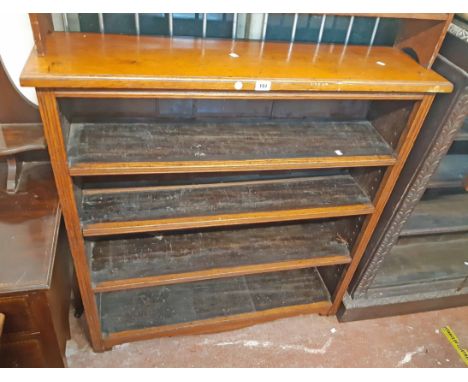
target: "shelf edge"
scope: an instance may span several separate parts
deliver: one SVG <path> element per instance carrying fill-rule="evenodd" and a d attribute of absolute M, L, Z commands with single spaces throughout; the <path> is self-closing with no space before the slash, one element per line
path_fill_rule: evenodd
<path fill-rule="evenodd" d="M 305 209 L 256 212 L 237 214 L 228 214 L 165 219 L 98 223 L 87 224 L 82 228 L 83 236 L 87 237 L 149 232 L 168 231 L 185 229 L 227 226 L 260 223 L 279 222 L 299 220 L 350 216 L 370 214 L 374 212 L 374 206 L 370 203 L 365 203 L 361 204 L 356 204 L 340 206 L 320 207 Z"/>
<path fill-rule="evenodd" d="M 104 347 L 110 347 L 130 341 L 185 334 L 195 334 L 212 333 L 237 329 L 254 324 L 287 317 L 303 314 L 309 314 L 313 313 L 326 314 L 331 306 L 331 302 L 326 300 L 308 304 L 291 306 L 271 309 L 262 311 L 246 313 L 223 317 L 219 317 L 203 320 L 177 324 L 116 332 L 103 337 Z"/>
<path fill-rule="evenodd" d="M 343 255 L 336 255 L 334 256 L 324 256 L 315 258 L 250 265 L 231 267 L 217 268 L 191 272 L 134 278 L 100 282 L 93 289 L 95 293 L 101 293 L 158 286 L 222 278 L 248 275 L 306 268 L 321 266 L 338 265 L 350 263 L 352 257 Z"/>

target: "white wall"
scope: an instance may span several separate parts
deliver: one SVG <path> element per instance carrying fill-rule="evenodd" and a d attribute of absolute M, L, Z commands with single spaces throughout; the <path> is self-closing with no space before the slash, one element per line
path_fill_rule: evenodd
<path fill-rule="evenodd" d="M 24 88 L 19 86 L 19 77 L 25 63 L 34 45 L 32 33 L 28 15 L 27 13 L 16 13 L 0 12 L 0 55 L 10 77 L 18 89 L 31 101 L 37 104 L 37 100 L 35 92 L 33 88 Z"/>

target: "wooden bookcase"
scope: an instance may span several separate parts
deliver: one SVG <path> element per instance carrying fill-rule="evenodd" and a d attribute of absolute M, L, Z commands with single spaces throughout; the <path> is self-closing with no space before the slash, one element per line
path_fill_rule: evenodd
<path fill-rule="evenodd" d="M 41 51 L 32 53 L 21 76 L 22 85 L 36 87 L 47 140 L 94 350 L 101 351 L 119 343 L 159 336 L 220 331 L 302 313 L 335 314 L 419 131 L 436 93 L 452 91 L 452 84 L 429 69 L 431 54 L 421 66 L 397 47 L 290 44 L 281 43 L 144 37 L 54 32 L 41 41 Z M 439 15 L 438 19 L 421 20 L 435 24 L 442 34 L 450 15 Z"/>

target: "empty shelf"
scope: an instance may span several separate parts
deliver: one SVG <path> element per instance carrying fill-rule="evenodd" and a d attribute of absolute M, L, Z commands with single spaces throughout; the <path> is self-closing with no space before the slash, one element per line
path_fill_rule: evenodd
<path fill-rule="evenodd" d="M 464 184 L 464 179 L 468 174 L 468 155 L 456 154 L 451 154 L 445 156 L 440 163 L 436 172 L 431 178 L 428 185 L 429 188 L 463 188 Z"/>
<path fill-rule="evenodd" d="M 347 244 L 340 236 L 341 230 L 337 221 L 326 221 L 247 228 L 228 229 L 185 233 L 163 233 L 156 235 L 114 239 L 108 238 L 90 241 L 88 246 L 94 290 L 99 292 L 152 285 L 160 285 L 178 283 L 207 279 L 319 266 L 349 263 L 351 259 Z"/>
<path fill-rule="evenodd" d="M 420 201 L 411 215 L 404 227 L 401 236 L 420 235 L 468 231 L 468 194 L 465 193 L 461 194 L 443 195 L 435 198 Z"/>
<path fill-rule="evenodd" d="M 314 312 L 326 313 L 331 306 L 329 294 L 316 268 L 306 269 L 203 281 L 188 283 L 98 294 L 97 298 L 100 311 L 102 331 L 109 335 L 106 339 L 108 344 L 124 342 L 130 339 L 185 333 L 226 330 L 271 319 Z"/>
<path fill-rule="evenodd" d="M 391 252 L 385 259 L 375 278 L 372 288 L 378 288 L 402 286 L 413 286 L 417 288 L 418 284 L 424 283 L 428 284 L 451 280 L 455 280 L 451 287 L 458 287 L 468 275 L 468 267 L 466 263 L 468 259 L 468 237 L 465 233 L 434 235 L 430 237 L 411 237 L 401 238 L 397 244 L 393 247 Z M 428 291 L 427 285 L 420 291 Z"/>
<path fill-rule="evenodd" d="M 84 236 L 94 236 L 156 231 L 273 222 L 357 215 L 372 213 L 374 209 L 369 198 L 350 175 L 341 175 L 309 177 L 261 181 L 222 183 L 197 185 L 83 190 L 80 215 L 82 220 Z"/>
<path fill-rule="evenodd" d="M 132 123 L 94 123 L 72 124 L 69 142 L 68 154 L 71 174 L 77 176 L 96 175 L 159 173 L 241 171 L 268 170 L 306 169 L 332 167 L 383 166 L 395 163 L 392 149 L 368 121 L 338 122 L 324 122 L 281 120 L 257 122 L 240 122 L 236 123 L 224 122 Z"/>

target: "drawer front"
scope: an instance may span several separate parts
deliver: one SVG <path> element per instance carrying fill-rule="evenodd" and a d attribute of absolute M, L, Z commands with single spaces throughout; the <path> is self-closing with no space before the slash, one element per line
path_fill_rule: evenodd
<path fill-rule="evenodd" d="M 4 313 L 5 317 L 3 332 L 4 334 L 38 330 L 37 329 L 29 307 L 28 300 L 26 297 L 0 297 L 0 313 Z"/>
<path fill-rule="evenodd" d="M 40 340 L 36 339 L 28 339 L 23 341 L 11 342 L 2 342 L 0 345 L 0 367 L 29 367 L 33 368 L 41 367 L 45 367 L 46 365 L 42 352 Z"/>

